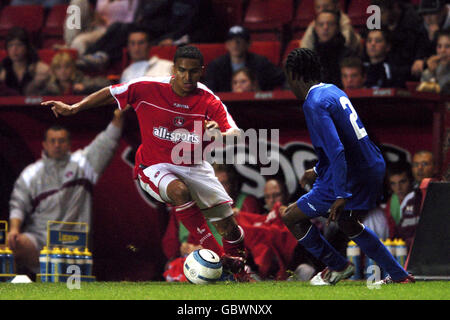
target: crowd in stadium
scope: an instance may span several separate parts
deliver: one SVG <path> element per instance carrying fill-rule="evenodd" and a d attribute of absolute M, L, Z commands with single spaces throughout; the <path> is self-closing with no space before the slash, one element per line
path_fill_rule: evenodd
<path fill-rule="evenodd" d="M 407 82 L 420 82 L 419 91 L 448 92 L 448 71 L 450 11 L 444 1 L 314 1 L 290 1 L 293 18 L 290 26 L 264 33 L 251 26 L 218 26 L 215 21 L 213 6 L 221 1 L 90 1 L 86 0 L 58 1 L 13 1 L 2 9 L 2 20 L 21 19 L 17 7 L 26 4 L 40 4 L 42 17 L 23 23 L 15 23 L 25 28 L 11 28 L 11 23 L 3 27 L 1 40 L 4 45 L 0 75 L 2 95 L 47 95 L 86 94 L 113 81 L 130 80 L 127 74 L 156 76 L 170 74 L 170 61 L 151 54 L 152 47 L 173 46 L 187 44 L 224 43 L 227 51 L 207 53 L 213 56 L 207 59 L 203 82 L 214 92 L 232 91 L 232 76 L 243 78 L 249 83 L 244 89 L 235 86 L 234 90 L 269 90 L 285 88 L 282 66 L 283 58 L 295 46 L 313 49 L 318 53 L 324 65 L 324 81 L 333 83 L 345 89 L 356 88 L 405 87 Z M 364 17 L 366 7 L 372 4 L 381 8 L 380 27 L 369 31 L 365 24 L 355 18 L 355 12 Z M 272 53 L 252 53 L 251 41 L 267 40 L 279 42 L 279 57 L 271 60 Z M 241 6 L 242 12 L 254 10 L 252 1 L 237 1 Z M 67 5 L 75 6 L 79 10 L 67 11 Z M 308 23 L 300 22 L 308 17 L 306 13 L 310 14 Z M 49 54 L 41 49 L 54 49 Z M 55 31 L 55 24 L 59 23 L 59 31 Z M 244 72 L 237 72 L 242 68 L 246 68 Z"/>
<path fill-rule="evenodd" d="M 411 82 L 418 91 L 450 94 L 450 6 L 447 1 L 355 0 L 292 0 L 283 2 L 289 3 L 290 23 L 275 28 L 259 29 L 241 20 L 239 24 L 219 25 L 216 6 L 231 1 L 187 0 L 164 0 L 150 1 L 128 0 L 4 0 L 0 13 L 0 87 L 0 96 L 43 96 L 86 95 L 112 84 L 125 82 L 141 76 L 168 76 L 172 73 L 174 48 L 187 44 L 220 44 L 222 48 L 211 53 L 205 52 L 205 68 L 202 82 L 214 92 L 235 92 L 285 90 L 287 86 L 282 61 L 294 47 L 309 48 L 318 53 L 323 66 L 323 82 L 335 84 L 343 89 L 406 87 Z M 294 270 L 298 279 L 307 280 L 316 272 L 324 266 L 302 248 L 283 225 L 279 210 L 300 195 L 289 195 L 283 181 L 276 179 L 266 181 L 263 207 L 253 196 L 240 193 L 240 185 L 233 168 L 215 166 L 216 174 L 233 200 L 236 219 L 245 230 L 251 256 L 250 267 L 257 272 L 259 278 L 287 279 L 286 270 Z M 440 179 L 432 152 L 421 151 L 412 156 L 412 163 L 398 163 L 387 170 L 386 202 L 364 216 L 364 222 L 382 238 L 402 238 L 411 246 L 424 195 L 423 190 L 431 179 Z M 162 248 L 169 262 L 164 276 L 167 281 L 180 281 L 183 276 L 180 258 L 199 247 L 171 213 Z M 348 240 L 332 223 L 329 227 L 319 217 L 315 223 L 331 243 L 344 254 Z M 19 11 L 22 5 L 39 5 L 42 17 L 40 27 L 37 20 L 20 23 Z M 380 28 L 366 29 L 366 7 L 374 4 L 381 9 Z M 251 44 L 260 41 L 278 43 L 276 58 L 262 50 L 255 53 Z M 240 16 L 254 9 L 252 0 L 237 1 Z M 14 14 L 18 26 L 3 28 L 2 22 L 8 20 Z M 16 207 L 10 214 L 25 220 Z M 17 241 L 20 225 L 11 237 L 12 243 Z M 261 238 L 267 242 L 262 248 Z M 57 29 L 51 27 L 56 20 Z"/>

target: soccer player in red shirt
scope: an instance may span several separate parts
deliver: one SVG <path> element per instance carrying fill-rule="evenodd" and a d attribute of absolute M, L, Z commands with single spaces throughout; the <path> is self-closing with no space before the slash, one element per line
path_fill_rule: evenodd
<path fill-rule="evenodd" d="M 41 105 L 50 106 L 55 115 L 71 115 L 83 110 L 117 102 L 119 109 L 124 109 L 129 105 L 135 110 L 139 122 L 142 142 L 136 154 L 135 169 L 135 176 L 144 190 L 157 200 L 174 206 L 177 217 L 186 227 L 192 235 L 196 236 L 203 247 L 214 251 L 220 255 L 225 269 L 234 273 L 237 281 L 252 281 L 244 269 L 245 260 L 244 235 L 242 228 L 236 223 L 231 206 L 232 200 L 216 177 L 210 164 L 201 157 L 196 156 L 204 150 L 203 137 L 205 130 L 209 132 L 220 129 L 221 136 L 239 135 L 240 131 L 224 105 L 208 88 L 199 82 L 203 71 L 203 57 L 198 48 L 191 46 L 177 48 L 174 58 L 174 71 L 171 77 L 154 78 L 146 77 L 138 78 L 125 83 L 104 88 L 88 96 L 81 101 L 72 105 L 68 105 L 60 101 L 46 101 Z M 211 221 L 223 238 L 223 249 L 215 240 L 206 222 L 205 216 Z"/>

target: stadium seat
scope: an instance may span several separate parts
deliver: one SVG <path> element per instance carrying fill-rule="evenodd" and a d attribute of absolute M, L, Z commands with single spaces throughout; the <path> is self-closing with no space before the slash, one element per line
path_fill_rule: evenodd
<path fill-rule="evenodd" d="M 68 52 L 74 60 L 76 60 L 78 55 L 78 52 L 74 49 L 63 49 L 59 50 L 47 49 L 42 49 L 38 50 L 38 55 L 41 61 L 45 63 L 50 65 L 53 58 L 55 54 L 61 51 Z"/>
<path fill-rule="evenodd" d="M 339 0 L 340 8 L 340 10 L 346 13 L 347 13 L 347 9 L 348 9 L 347 5 L 350 0 L 346 1 L 348 0 Z"/>
<path fill-rule="evenodd" d="M 15 26 L 23 27 L 25 29 L 30 33 L 30 38 L 36 40 L 32 42 L 37 43 L 36 39 L 39 32 L 43 25 L 44 17 L 44 8 L 40 5 L 24 5 L 22 6 L 8 6 L 4 7 L 0 14 L 0 37 L 4 38 L 10 29 Z"/>
<path fill-rule="evenodd" d="M 293 31 L 304 30 L 306 29 L 310 22 L 314 20 L 315 16 L 314 4 L 314 0 L 301 0 L 297 8 L 292 22 L 291 27 Z"/>
<path fill-rule="evenodd" d="M 281 45 L 279 41 L 253 41 L 250 46 L 249 51 L 265 56 L 274 64 L 278 65 L 280 61 L 280 55 Z M 227 53 L 224 43 L 193 43 L 190 45 L 196 46 L 203 53 L 205 68 L 213 60 L 222 55 Z M 149 57 L 155 55 L 161 58 L 172 61 L 176 50 L 176 46 L 153 46 L 150 50 Z M 129 64 L 129 59 L 126 48 L 123 49 L 122 69 L 126 68 Z"/>
<path fill-rule="evenodd" d="M 67 9 L 68 5 L 54 5 L 51 9 L 48 15 L 43 28 L 42 32 L 44 36 L 57 36 L 62 37 L 64 32 L 63 27 L 64 23 L 67 13 Z"/>
<path fill-rule="evenodd" d="M 310 23 L 315 19 L 315 15 L 314 0 L 301 0 L 297 7 L 295 13 L 291 26 L 292 38 L 295 39 L 299 39 L 303 36 L 304 32 Z M 346 0 L 339 0 L 341 10 L 345 12 L 347 9 Z"/>
<path fill-rule="evenodd" d="M 250 30 L 252 40 L 272 41 L 277 40 L 282 40 L 284 29 L 292 20 L 293 4 L 293 0 L 281 0 L 277 1 L 263 0 L 250 0 L 244 19 L 243 25 Z"/>
<path fill-rule="evenodd" d="M 177 48 L 176 46 L 152 46 L 149 53 L 149 57 L 154 56 L 156 56 L 162 59 L 164 59 L 172 61 L 174 55 Z M 130 63 L 128 52 L 127 48 L 125 47 L 121 50 L 123 50 L 121 65 L 121 69 L 124 70 Z"/>
<path fill-rule="evenodd" d="M 359 28 L 366 25 L 367 18 L 370 16 L 365 12 L 367 11 L 367 7 L 371 5 L 371 1 L 369 0 L 351 0 L 348 6 L 347 14 L 351 20 L 352 25 L 354 26 L 356 30 L 361 29 Z"/>
<path fill-rule="evenodd" d="M 169 60 L 173 60 L 174 55 L 177 47 L 175 46 L 153 46 L 150 50 L 150 56 L 156 55 L 157 56 L 160 58 L 166 59 Z"/>
<path fill-rule="evenodd" d="M 270 61 L 276 65 L 278 65 L 280 60 L 280 50 L 281 46 L 279 41 L 252 41 L 249 48 L 249 51 L 267 57 Z M 226 54 L 227 52 L 225 45 L 222 43 L 216 43 L 212 44 L 192 44 L 200 49 L 204 57 L 204 62 L 205 68 L 213 60 L 222 55 Z"/>
<path fill-rule="evenodd" d="M 0 52 L 0 64 L 2 60 L 7 57 L 7 51 L 3 49 L 1 49 Z"/>
<path fill-rule="evenodd" d="M 405 84 L 406 88 L 410 91 L 415 92 L 420 83 L 420 81 L 407 81 Z"/>
<path fill-rule="evenodd" d="M 224 40 L 228 31 L 231 26 L 237 25 L 241 25 L 243 21 L 244 13 L 244 0 L 213 0 L 212 2 L 213 14 L 219 27 L 221 34 L 218 36 L 217 41 Z"/>
<path fill-rule="evenodd" d="M 274 64 L 278 66 L 280 62 L 281 46 L 281 45 L 279 41 L 253 41 L 250 46 L 249 51 L 266 57 Z"/>
<path fill-rule="evenodd" d="M 218 57 L 227 53 L 227 51 L 223 43 L 215 43 L 211 44 L 191 44 L 196 47 L 199 48 L 203 55 L 204 59 L 204 66 L 207 67 L 207 66 L 210 62 Z"/>
<path fill-rule="evenodd" d="M 63 25 L 64 25 L 67 12 L 68 5 L 54 5 L 51 9 L 44 24 L 44 26 L 41 32 L 42 42 L 42 48 L 51 48 L 54 44 L 58 44 L 63 45 L 64 43 L 63 33 L 64 33 Z"/>
<path fill-rule="evenodd" d="M 51 9 L 48 15 L 43 28 L 42 33 L 49 36 L 62 36 L 64 32 L 63 25 L 64 27 L 64 21 L 66 18 L 68 5 L 64 4 L 54 5 Z"/>
<path fill-rule="evenodd" d="M 302 41 L 298 39 L 294 39 L 290 41 L 286 47 L 282 56 L 282 59 L 281 64 L 283 65 L 288 55 L 293 49 L 301 47 L 300 46 L 301 42 Z"/>
<path fill-rule="evenodd" d="M 192 43 L 191 45 L 195 46 L 200 49 L 202 53 L 204 58 L 204 62 L 205 66 L 211 61 L 217 57 L 226 53 L 225 47 L 223 43 L 215 43 L 207 44 L 203 43 L 199 44 Z M 176 50 L 176 46 L 153 46 L 150 50 L 149 57 L 154 56 L 158 56 L 159 58 L 166 59 L 172 61 Z M 123 58 L 122 65 L 125 69 L 129 64 L 129 59 L 126 48 L 124 48 Z"/>

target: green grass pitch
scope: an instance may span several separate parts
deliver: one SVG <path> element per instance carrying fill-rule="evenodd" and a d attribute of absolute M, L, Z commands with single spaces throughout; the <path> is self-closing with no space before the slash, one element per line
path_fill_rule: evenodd
<path fill-rule="evenodd" d="M 450 300 L 450 281 L 419 281 L 414 284 L 394 284 L 382 286 L 378 289 L 374 288 L 369 289 L 365 281 L 342 281 L 335 286 L 323 287 L 311 286 L 308 282 L 286 281 L 265 281 L 254 283 L 246 283 L 224 282 L 206 285 L 195 285 L 187 283 L 149 282 L 106 282 L 80 283 L 80 289 L 69 289 L 66 283 L 38 283 L 22 284 L 0 283 L 0 300 Z"/>

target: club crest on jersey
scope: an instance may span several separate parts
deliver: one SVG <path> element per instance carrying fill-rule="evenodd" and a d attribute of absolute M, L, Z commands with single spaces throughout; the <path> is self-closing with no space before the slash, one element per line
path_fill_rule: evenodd
<path fill-rule="evenodd" d="M 159 126 L 161 127 L 154 127 L 153 130 L 153 135 L 158 138 L 161 139 L 170 141 L 174 143 L 184 142 L 197 144 L 201 142 L 200 138 L 198 134 L 192 133 L 184 129 L 178 129 L 174 131 L 170 132 L 167 128 Z"/>
<path fill-rule="evenodd" d="M 183 117 L 179 116 L 178 116 L 174 118 L 174 122 L 173 122 L 175 126 L 180 127 L 184 125 L 185 121 L 185 119 Z"/>

